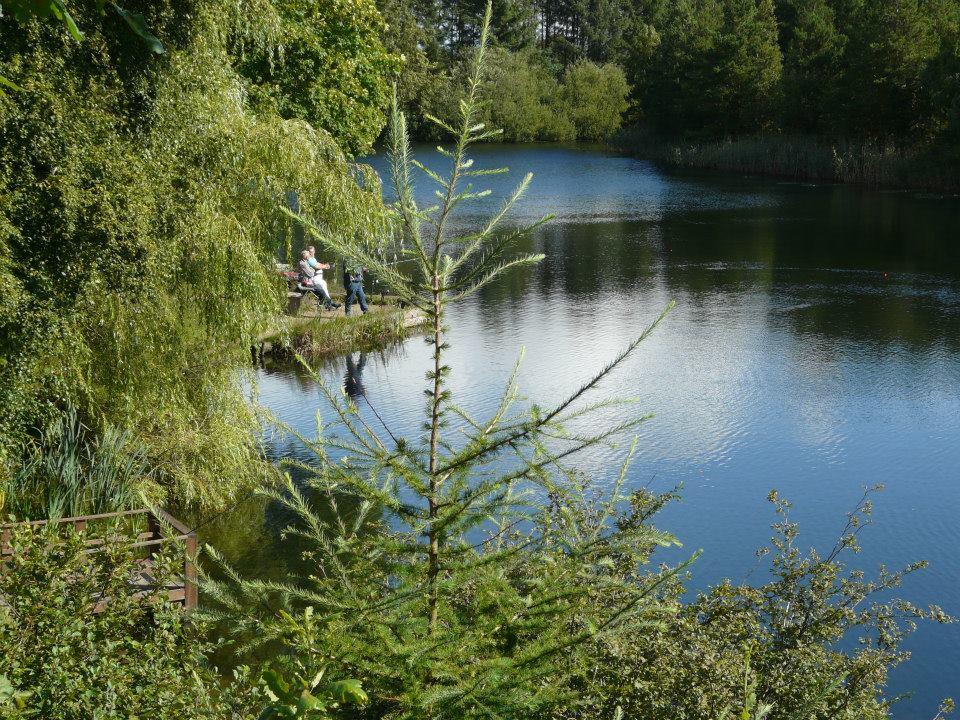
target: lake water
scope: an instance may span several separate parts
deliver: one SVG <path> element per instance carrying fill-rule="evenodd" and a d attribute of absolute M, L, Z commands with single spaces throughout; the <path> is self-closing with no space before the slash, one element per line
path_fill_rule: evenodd
<path fill-rule="evenodd" d="M 532 188 L 513 216 L 515 222 L 554 212 L 557 218 L 524 242 L 523 249 L 547 255 L 540 267 L 511 274 L 450 313 L 452 384 L 456 400 L 479 417 L 492 408 L 522 345 L 527 349 L 520 382 L 530 400 L 549 404 L 587 379 L 675 299 L 676 307 L 651 339 L 603 384 L 603 394 L 638 398 L 637 410 L 656 414 L 643 428 L 629 482 L 664 490 L 683 485 L 682 500 L 659 515 L 658 525 L 677 534 L 687 551 L 705 550 L 693 570 L 692 587 L 705 587 L 725 577 L 742 580 L 757 564 L 752 551 L 767 542 L 774 516 L 765 496 L 774 487 L 793 502 L 804 543 L 829 549 L 866 485 L 882 483 L 887 489 L 875 498 L 875 524 L 864 532 L 860 567 L 930 560 L 930 568 L 910 578 L 900 595 L 921 605 L 936 603 L 960 616 L 960 241 L 960 201 L 951 197 L 792 183 L 772 179 L 664 172 L 645 162 L 598 151 L 548 146 L 481 147 L 475 154 L 479 166 L 510 165 L 512 173 L 485 182 L 500 197 L 527 171 L 535 173 Z M 418 434 L 430 347 L 414 337 L 395 349 L 326 363 L 321 372 L 336 383 L 350 372 L 394 433 Z M 960 694 L 960 627 L 927 625 L 907 642 L 915 657 L 893 675 L 892 691 L 916 690 L 916 698 L 896 711 L 899 718 L 932 718 L 941 697 Z M 276 367 L 259 371 L 260 401 L 293 426 L 310 435 L 321 400 L 301 372 Z M 576 463 L 602 486 L 616 477 L 622 448 L 587 452 Z M 277 456 L 302 453 L 290 440 L 275 439 L 270 447 Z M 476 205 L 456 221 L 467 227 L 496 202 Z M 421 147 L 418 158 L 437 168 L 444 162 L 436 152 Z M 266 564 L 275 547 L 253 557 Z"/>

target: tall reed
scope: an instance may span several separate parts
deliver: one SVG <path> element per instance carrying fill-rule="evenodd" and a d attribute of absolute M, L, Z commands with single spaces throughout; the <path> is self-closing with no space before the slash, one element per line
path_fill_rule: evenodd
<path fill-rule="evenodd" d="M 117 511 L 136 507 L 156 496 L 155 486 L 150 477 L 145 452 L 130 432 L 108 424 L 101 433 L 95 433 L 82 423 L 73 407 L 68 407 L 57 421 L 48 425 L 40 437 L 24 447 L 23 463 L 0 487 L 0 511 L 21 520 L 52 519 Z"/>
<path fill-rule="evenodd" d="M 734 139 L 712 140 L 668 141 L 656 138 L 642 129 L 634 127 L 620 133 L 614 144 L 621 150 L 676 167 L 723 170 L 748 174 L 775 176 L 805 181 L 850 183 L 872 187 L 925 189 L 951 191 L 960 189 L 960 170 L 938 159 L 928 150 L 879 145 L 875 143 L 839 140 L 834 141 L 807 135 L 765 134 L 744 136 Z"/>

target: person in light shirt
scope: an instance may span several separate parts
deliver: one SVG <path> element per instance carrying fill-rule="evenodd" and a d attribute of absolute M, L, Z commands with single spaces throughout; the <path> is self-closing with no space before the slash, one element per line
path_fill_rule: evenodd
<path fill-rule="evenodd" d="M 322 276 L 322 269 L 315 269 L 309 260 L 313 259 L 315 264 L 316 261 L 309 248 L 301 251 L 301 259 L 299 263 L 299 280 L 301 285 L 308 288 L 322 300 L 327 309 L 335 309 L 340 307 L 340 304 L 333 302 L 330 296 L 325 282 Z"/>
<path fill-rule="evenodd" d="M 323 276 L 323 270 L 332 268 L 329 263 L 320 263 L 316 258 L 315 246 L 308 246 L 307 250 L 309 253 L 308 263 L 315 273 L 313 277 L 313 284 L 321 288 L 328 298 L 330 296 L 327 284 Z"/>

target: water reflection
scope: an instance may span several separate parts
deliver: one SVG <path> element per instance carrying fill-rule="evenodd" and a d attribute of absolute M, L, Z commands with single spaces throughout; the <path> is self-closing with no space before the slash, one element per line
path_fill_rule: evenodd
<path fill-rule="evenodd" d="M 366 353 L 360 352 L 358 361 L 354 362 L 354 353 L 350 353 L 346 355 L 346 373 L 344 377 L 343 385 L 346 395 L 355 401 L 364 396 L 365 391 L 363 386 L 362 377 L 363 370 L 366 363 Z"/>

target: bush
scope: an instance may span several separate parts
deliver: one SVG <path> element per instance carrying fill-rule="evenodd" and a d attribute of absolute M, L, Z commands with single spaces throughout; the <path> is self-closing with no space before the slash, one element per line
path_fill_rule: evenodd
<path fill-rule="evenodd" d="M 90 535 L 69 530 L 63 533 L 21 526 L 13 531 L 10 541 L 11 553 L 0 572 L 0 653 L 8 703 L 3 705 L 3 682 L 0 678 L 0 719 L 38 717 L 47 720 L 77 720 L 90 717 L 94 707 L 98 718 L 170 720 L 244 717 L 233 711 L 253 699 L 236 688 L 233 702 L 219 691 L 219 681 L 203 658 L 208 645 L 202 638 L 202 630 L 190 616 L 161 599 L 137 596 L 130 592 L 129 580 L 136 567 L 130 544 L 133 536 L 120 528 L 111 528 L 101 552 L 86 552 Z M 162 585 L 175 573 L 175 555 L 155 556 L 156 580 Z"/>
<path fill-rule="evenodd" d="M 490 69 L 485 93 L 487 98 L 486 121 L 493 127 L 502 129 L 504 140 L 516 142 L 530 142 L 538 140 L 567 141 L 576 139 L 576 130 L 564 113 L 560 101 L 560 86 L 536 53 L 530 52 L 513 53 L 503 50 L 491 51 Z"/>
<path fill-rule="evenodd" d="M 612 64 L 599 65 L 589 61 L 582 60 L 569 67 L 565 74 L 562 90 L 562 96 L 567 116 L 574 127 L 578 140 L 601 141 L 607 140 L 620 128 L 623 115 L 629 107 L 627 99 L 630 89 L 623 71 L 619 66 Z"/>
<path fill-rule="evenodd" d="M 756 586 L 725 581 L 687 603 L 681 603 L 683 585 L 676 581 L 664 594 L 664 606 L 675 609 L 660 616 L 661 622 L 638 633 L 617 632 L 598 640 L 582 665 L 579 680 L 570 686 L 578 700 L 553 718 L 612 718 L 618 706 L 632 720 L 678 717 L 694 720 L 740 717 L 752 701 L 766 708 L 767 720 L 877 720 L 889 718 L 890 707 L 883 694 L 888 672 L 910 656 L 899 645 L 919 619 L 952 622 L 939 608 L 920 609 L 906 602 L 886 599 L 907 575 L 925 566 L 918 562 L 898 572 L 881 571 L 875 580 L 845 567 L 844 557 L 859 552 L 858 535 L 870 522 L 869 493 L 848 518 L 848 524 L 829 553 L 803 552 L 798 545 L 799 527 L 789 519 L 790 504 L 770 493 L 778 514 L 768 581 Z M 859 640 L 844 650 L 841 640 Z"/>
<path fill-rule="evenodd" d="M 23 450 L 24 462 L 5 479 L 0 477 L 0 514 L 7 513 L 21 520 L 51 519 L 132 509 L 148 503 L 157 491 L 149 476 L 144 450 L 134 440 L 132 435 L 108 424 L 98 437 L 80 421 L 74 408 L 68 407 L 61 417 L 44 429 L 38 441 L 32 442 Z"/>
<path fill-rule="evenodd" d="M 622 118 L 628 107 L 629 87 L 622 69 L 613 64 L 601 65 L 585 60 L 578 61 L 567 69 L 560 82 L 554 74 L 559 71 L 545 54 L 532 51 L 510 52 L 500 49 L 490 50 L 490 64 L 484 90 L 484 120 L 488 125 L 502 130 L 501 139 L 514 142 L 551 141 L 602 141 L 608 139 L 619 129 Z"/>

